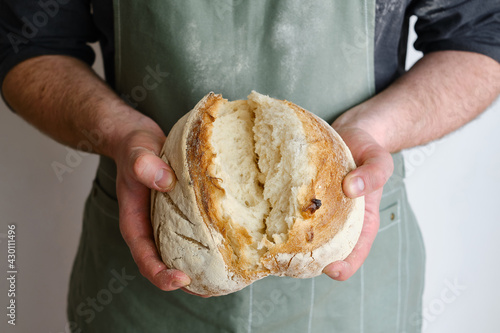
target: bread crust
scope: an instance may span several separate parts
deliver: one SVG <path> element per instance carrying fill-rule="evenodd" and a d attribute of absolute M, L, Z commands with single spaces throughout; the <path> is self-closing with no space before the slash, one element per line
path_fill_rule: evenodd
<path fill-rule="evenodd" d="M 344 259 L 352 250 L 358 239 L 362 226 L 364 210 L 364 198 L 351 199 L 345 196 L 342 190 L 342 181 L 346 174 L 356 167 L 349 149 L 337 133 L 322 119 L 290 102 L 281 101 L 293 110 L 302 124 L 307 143 L 309 166 L 313 181 L 298 192 L 299 210 L 285 243 L 273 245 L 261 256 L 259 266 L 248 267 L 238 250 L 252 243 L 252 238 L 245 228 L 229 222 L 219 207 L 225 193 L 222 180 L 215 177 L 211 167 L 214 161 L 215 153 L 210 141 L 218 109 L 227 101 L 217 94 L 209 93 L 188 113 L 175 124 L 168 136 L 160 155 L 173 169 L 177 178 L 176 186 L 168 194 L 152 191 L 151 216 L 155 240 L 162 259 L 168 267 L 184 271 L 193 280 L 187 289 L 195 293 L 212 296 L 227 294 L 241 289 L 255 281 L 268 275 L 289 276 L 300 278 L 310 278 L 321 274 L 324 267 L 334 261 Z"/>
<path fill-rule="evenodd" d="M 320 275 L 325 266 L 334 261 L 344 259 L 351 251 L 359 236 L 360 226 L 350 223 L 350 221 L 360 221 L 359 212 L 364 213 L 364 198 L 350 199 L 343 193 L 342 182 L 347 173 L 356 168 L 352 155 L 340 136 L 322 119 L 291 102 L 285 101 L 296 113 L 303 125 L 308 141 L 308 149 L 310 165 L 315 175 L 312 182 L 299 200 L 302 208 L 302 219 L 298 218 L 289 232 L 289 237 L 287 242 L 272 249 L 264 258 L 264 265 L 275 275 L 308 278 Z M 316 200 L 320 200 L 322 206 L 318 209 L 312 209 Z"/>

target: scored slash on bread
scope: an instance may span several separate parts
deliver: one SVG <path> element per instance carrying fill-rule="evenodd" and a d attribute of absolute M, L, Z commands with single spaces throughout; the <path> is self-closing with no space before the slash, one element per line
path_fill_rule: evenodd
<path fill-rule="evenodd" d="M 193 280 L 187 289 L 195 293 L 206 295 L 224 295 L 241 289 L 255 281 L 269 275 L 309 278 L 320 275 L 324 267 L 334 261 L 344 259 L 352 250 L 360 234 L 364 215 L 364 198 L 349 199 L 342 191 L 342 180 L 355 166 L 351 153 L 341 138 L 325 121 L 292 103 L 252 92 L 246 100 L 229 101 L 214 93 L 208 94 L 188 113 L 175 124 L 168 136 L 160 155 L 174 170 L 178 181 L 170 193 L 152 192 L 151 216 L 156 244 L 163 261 L 169 267 L 184 271 Z"/>

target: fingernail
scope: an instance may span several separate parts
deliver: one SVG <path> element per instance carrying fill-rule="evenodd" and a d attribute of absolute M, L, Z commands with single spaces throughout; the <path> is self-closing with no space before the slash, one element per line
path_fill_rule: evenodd
<path fill-rule="evenodd" d="M 339 277 L 340 276 L 340 272 L 338 271 L 331 271 L 333 272 L 328 272 L 327 274 L 329 277 L 334 279 Z"/>
<path fill-rule="evenodd" d="M 163 168 L 163 169 L 158 170 L 155 176 L 155 183 L 159 188 L 167 190 L 171 187 L 173 182 L 173 178 L 171 174 L 168 170 Z"/>
<path fill-rule="evenodd" d="M 172 282 L 172 286 L 176 288 L 181 288 L 186 286 L 190 284 L 190 280 L 177 280 L 177 279 Z"/>
<path fill-rule="evenodd" d="M 348 190 L 350 195 L 355 196 L 359 196 L 362 192 L 364 190 L 365 186 L 363 179 L 360 177 L 355 177 L 351 179 L 348 184 Z"/>

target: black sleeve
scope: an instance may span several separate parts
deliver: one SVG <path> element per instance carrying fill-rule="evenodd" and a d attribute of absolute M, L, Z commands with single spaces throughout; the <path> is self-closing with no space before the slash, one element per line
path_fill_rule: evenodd
<path fill-rule="evenodd" d="M 415 0 L 412 4 L 412 13 L 418 17 L 415 27 L 418 38 L 414 45 L 416 49 L 426 53 L 435 51 L 454 50 L 476 52 L 486 55 L 500 62 L 500 0 Z"/>
<path fill-rule="evenodd" d="M 92 48 L 86 43 L 95 41 L 97 35 L 91 12 L 90 0 L 0 0 L 0 88 L 8 71 L 17 64 L 29 58 L 41 55 L 66 55 L 75 57 L 91 65 L 96 58 Z"/>

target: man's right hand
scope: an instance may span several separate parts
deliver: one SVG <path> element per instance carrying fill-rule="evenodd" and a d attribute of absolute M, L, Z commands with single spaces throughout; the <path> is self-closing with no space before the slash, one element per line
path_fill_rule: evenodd
<path fill-rule="evenodd" d="M 120 230 L 142 275 L 146 277 L 149 281 L 162 290 L 169 291 L 184 287 L 190 283 L 190 279 L 187 275 L 180 271 L 168 268 L 162 261 L 155 245 L 150 218 L 150 189 L 166 192 L 172 189 L 175 184 L 175 175 L 171 168 L 158 155 L 162 147 L 165 137 L 159 126 L 156 130 L 135 130 L 129 133 L 117 148 L 115 158 L 117 166 L 117 193 L 119 205 L 119 216 Z"/>
<path fill-rule="evenodd" d="M 185 286 L 190 283 L 189 277 L 177 270 L 168 269 L 162 261 L 154 243 L 153 232 L 149 217 L 150 203 L 150 189 L 165 191 L 171 189 L 176 179 L 170 167 L 157 156 L 165 139 L 164 133 L 154 121 L 125 104 L 116 93 L 83 62 L 71 57 L 56 55 L 47 55 L 28 59 L 20 63 L 10 70 L 3 83 L 2 89 L 7 102 L 21 116 L 33 125 L 59 142 L 78 149 L 82 142 L 89 142 L 84 133 L 92 132 L 101 134 L 101 139 L 91 147 L 92 152 L 113 158 L 118 166 L 117 193 L 119 203 L 120 227 L 121 232 L 141 273 L 156 286 L 163 290 L 174 290 Z"/>

